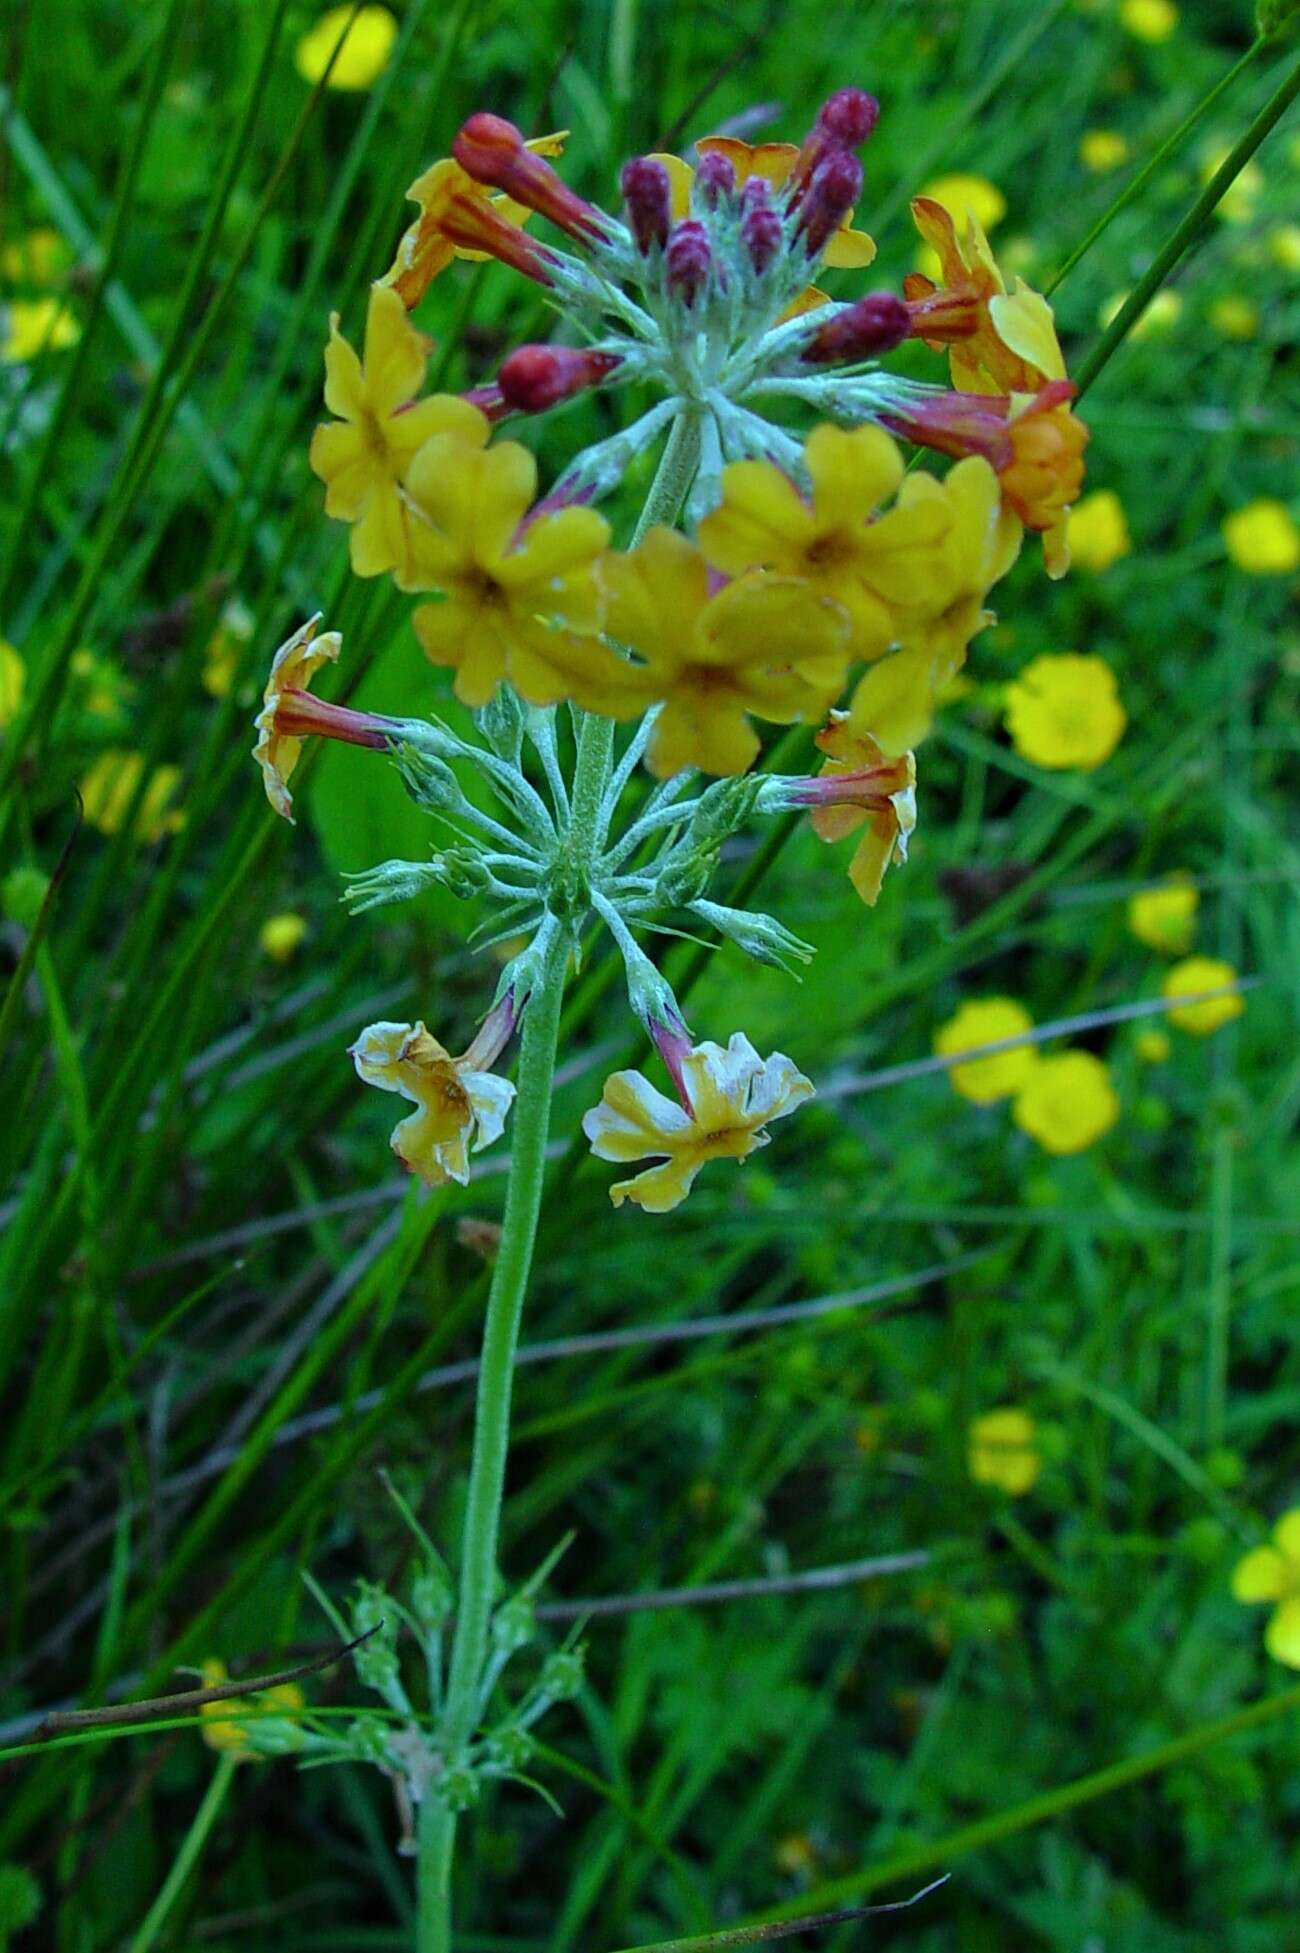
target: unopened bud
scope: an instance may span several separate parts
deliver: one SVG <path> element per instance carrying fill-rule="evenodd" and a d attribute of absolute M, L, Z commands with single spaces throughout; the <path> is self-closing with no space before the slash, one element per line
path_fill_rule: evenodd
<path fill-rule="evenodd" d="M 377 907 L 411 899 L 445 881 L 445 874 L 437 857 L 427 863 L 417 863 L 393 858 L 364 871 L 343 875 L 347 885 L 341 898 L 351 914 L 357 915 Z"/>
<path fill-rule="evenodd" d="M 844 309 L 819 329 L 802 351 L 802 360 L 815 364 L 828 364 L 876 358 L 890 351 L 908 338 L 912 330 L 912 318 L 908 305 L 892 293 L 883 292 L 868 295 Z"/>
<path fill-rule="evenodd" d="M 771 190 L 767 180 L 760 175 L 755 174 L 749 177 L 742 187 L 740 200 L 743 212 L 747 213 L 755 209 L 766 208 L 771 205 Z"/>
<path fill-rule="evenodd" d="M 542 1693 L 556 1701 L 571 1700 L 580 1693 L 584 1679 L 584 1656 L 581 1648 L 556 1651 L 543 1666 L 539 1685 Z"/>
<path fill-rule="evenodd" d="M 598 240 L 606 235 L 606 224 L 599 212 L 570 189 L 546 160 L 527 148 L 520 131 L 506 119 L 487 112 L 477 112 L 464 123 L 453 144 L 454 159 L 476 181 L 502 191 L 527 208 L 545 216 L 580 243 Z"/>
<path fill-rule="evenodd" d="M 449 1763 L 431 1785 L 432 1794 L 454 1812 L 461 1813 L 473 1808 L 480 1800 L 481 1786 L 478 1778 L 471 1767 L 462 1763 Z"/>
<path fill-rule="evenodd" d="M 792 180 L 796 187 L 807 184 L 819 165 L 835 152 L 855 150 L 872 133 L 879 116 L 879 104 L 874 97 L 857 88 L 849 87 L 837 91 L 822 106 L 792 170 Z"/>
<path fill-rule="evenodd" d="M 510 685 L 499 685 L 486 705 L 477 711 L 476 723 L 493 750 L 499 757 L 516 766 L 521 753 L 525 724 L 525 709 Z"/>
<path fill-rule="evenodd" d="M 429 1635 L 441 1630 L 449 1619 L 454 1608 L 454 1594 L 447 1574 L 442 1568 L 423 1564 L 414 1574 L 411 1584 L 411 1610 L 421 1630 Z"/>
<path fill-rule="evenodd" d="M 716 209 L 720 201 L 731 196 L 735 189 L 735 169 L 729 158 L 721 152 L 707 152 L 702 156 L 695 177 L 695 192 L 704 208 L 711 210 Z"/>
<path fill-rule="evenodd" d="M 532 1600 L 522 1594 L 516 1594 L 502 1604 L 492 1617 L 491 1628 L 492 1639 L 497 1648 L 504 1652 L 514 1653 L 528 1644 L 536 1636 L 536 1620 Z"/>
<path fill-rule="evenodd" d="M 741 240 L 756 275 L 762 276 L 781 250 L 783 241 L 783 225 L 775 210 L 768 206 L 753 207 L 744 217 L 741 227 Z"/>
<path fill-rule="evenodd" d="M 665 256 L 666 286 L 671 294 L 690 307 L 707 285 L 713 266 L 713 257 L 706 230 L 698 220 L 687 219 L 676 224 L 670 234 Z"/>
<path fill-rule="evenodd" d="M 810 258 L 818 256 L 852 211 L 861 192 L 863 176 L 861 165 L 849 151 L 837 151 L 819 165 L 809 181 L 800 206 L 798 233 Z"/>
<path fill-rule="evenodd" d="M 367 1637 L 353 1652 L 352 1657 L 357 1676 L 362 1685 L 384 1695 L 398 1683 L 399 1671 L 396 1649 L 397 1622 L 382 1590 L 365 1581 L 358 1584 L 352 1607 L 352 1631 L 354 1635 Z"/>
<path fill-rule="evenodd" d="M 671 219 L 671 187 L 667 170 L 663 164 L 647 157 L 639 157 L 626 162 L 620 180 L 630 225 L 638 250 L 644 255 L 666 243 Z"/>
<path fill-rule="evenodd" d="M 397 756 L 399 770 L 406 788 L 419 805 L 432 812 L 445 812 L 459 809 L 463 803 L 463 795 L 452 769 L 442 760 L 407 742 L 399 748 Z"/>
<path fill-rule="evenodd" d="M 660 871 L 655 884 L 655 898 L 664 907 L 689 906 L 699 898 L 707 887 L 717 864 L 716 849 L 705 846 L 675 858 L 670 857 Z"/>
<path fill-rule="evenodd" d="M 525 1768 L 534 1757 L 536 1750 L 535 1740 L 524 1730 L 514 1725 L 506 1724 L 491 1732 L 485 1744 L 486 1760 L 490 1768 L 503 1774 L 516 1774 Z"/>
<path fill-rule="evenodd" d="M 795 965 L 809 963 L 814 953 L 812 947 L 794 935 L 774 918 L 764 913 L 739 910 L 703 900 L 697 900 L 690 905 L 692 912 L 711 925 L 755 960 L 795 974 Z"/>
<path fill-rule="evenodd" d="M 526 412 L 539 412 L 570 398 L 586 388 L 600 383 L 621 362 L 617 355 L 596 350 L 544 345 L 525 345 L 512 352 L 502 365 L 498 378 L 501 393 L 509 405 Z"/>
<path fill-rule="evenodd" d="M 707 789 L 692 812 L 689 831 L 692 841 L 699 845 L 717 845 L 748 822 L 755 809 L 763 784 L 762 775 L 752 774 L 719 780 Z"/>

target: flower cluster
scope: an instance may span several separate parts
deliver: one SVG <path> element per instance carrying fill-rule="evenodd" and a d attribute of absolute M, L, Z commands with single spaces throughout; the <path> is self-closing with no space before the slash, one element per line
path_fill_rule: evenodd
<path fill-rule="evenodd" d="M 979 221 L 922 196 L 912 209 L 935 276 L 836 302 L 816 285 L 822 266 L 862 271 L 876 246 L 853 222 L 878 103 L 850 87 L 824 103 L 802 144 L 703 138 L 693 159 L 647 154 L 625 164 L 616 215 L 588 203 L 556 172 L 563 132 L 528 139 L 499 115 L 477 112 L 408 192 L 416 210 L 387 273 L 372 286 L 360 354 L 332 318 L 325 356 L 327 421 L 311 442 L 328 513 L 349 525 L 352 569 L 419 597 L 411 622 L 424 651 L 478 718 L 478 741 L 431 720 L 381 718 L 313 697 L 311 679 L 339 656 L 339 637 L 308 622 L 277 652 L 259 719 L 257 755 L 273 807 L 292 819 L 289 779 L 310 733 L 390 752 L 415 800 L 452 830 L 455 843 L 421 863 L 389 862 L 354 880 L 347 897 L 358 908 L 412 896 L 434 883 L 491 903 L 493 940 L 527 937 L 470 1048 L 454 1058 L 422 1023 L 371 1025 L 351 1049 L 361 1078 L 412 1103 L 392 1138 L 398 1157 L 430 1183 L 467 1178 L 470 1152 L 500 1135 L 512 1094 L 494 1070 L 551 957 L 593 918 L 610 929 L 626 964 L 629 996 L 674 1082 L 676 1103 L 637 1073 L 616 1073 L 583 1125 L 598 1157 L 661 1160 L 611 1192 L 656 1212 L 679 1204 L 708 1159 L 744 1159 L 812 1088 L 787 1057 L 761 1058 L 743 1035 L 694 1045 L 670 988 L 635 936 L 705 925 L 760 959 L 790 967 L 811 952 L 773 918 L 717 904 L 706 893 L 724 841 L 751 817 L 806 812 L 821 840 L 857 837 L 849 877 L 870 905 L 917 823 L 915 751 L 989 614 L 988 594 L 1015 561 L 1025 529 L 1041 534 L 1051 574 L 1065 568 L 1067 515 L 1082 483 L 1085 440 L 1047 301 L 998 269 Z M 494 259 L 540 288 L 561 321 L 556 342 L 515 347 L 490 381 L 462 395 L 425 391 L 431 344 L 409 316 L 456 258 Z M 619 431 L 579 451 L 544 492 L 531 449 L 495 430 L 592 392 L 634 388 L 651 403 Z M 597 505 L 666 436 L 657 480 L 635 538 L 620 549 Z M 823 761 L 816 774 L 754 774 L 765 726 L 810 728 Z M 952 388 L 893 375 L 880 361 L 907 339 L 947 352 Z M 494 792 L 501 813 L 486 815 L 457 772 L 470 765 Z M 561 701 L 579 713 L 576 772 L 567 780 Z M 908 465 L 901 440 L 953 459 L 945 475 Z M 651 777 L 625 826 L 621 810 L 641 761 Z M 616 764 L 612 727 L 637 724 Z M 769 414 L 812 416 L 801 433 Z"/>
<path fill-rule="evenodd" d="M 1033 1041 L 1033 1021 L 1022 1005 L 1008 997 L 970 999 L 936 1032 L 936 1054 L 951 1059 L 967 1051 L 977 1054 L 951 1066 L 949 1077 L 956 1092 L 979 1105 L 990 1105 L 1010 1098 L 1014 1123 L 1052 1155 L 1065 1156 L 1085 1150 L 1109 1132 L 1119 1118 L 1120 1104 L 1105 1063 L 1088 1051 L 1075 1048 L 1044 1056 Z"/>

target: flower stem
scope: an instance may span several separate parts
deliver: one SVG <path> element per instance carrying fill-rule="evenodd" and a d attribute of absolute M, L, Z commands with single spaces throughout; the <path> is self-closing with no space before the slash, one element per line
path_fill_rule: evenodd
<path fill-rule="evenodd" d="M 438 1732 L 439 1745 L 446 1757 L 454 1757 L 470 1742 L 478 1716 L 480 1686 L 488 1644 L 507 1453 L 515 1352 L 533 1253 L 543 1183 L 560 1009 L 569 950 L 568 932 L 556 928 L 524 1018 L 510 1170 L 500 1246 L 489 1293 L 477 1394 L 473 1451 L 464 1529 L 456 1623 L 445 1706 Z M 450 1945 L 450 1877 L 457 1813 L 430 1795 L 421 1808 L 417 1849 L 417 1953 L 446 1953 Z"/>
<path fill-rule="evenodd" d="M 236 1757 L 227 1751 L 221 1755 L 208 1787 L 168 1873 L 149 1911 L 130 1945 L 129 1953 L 146 1953 L 154 1944 L 200 1855 L 228 1792 L 236 1764 Z"/>

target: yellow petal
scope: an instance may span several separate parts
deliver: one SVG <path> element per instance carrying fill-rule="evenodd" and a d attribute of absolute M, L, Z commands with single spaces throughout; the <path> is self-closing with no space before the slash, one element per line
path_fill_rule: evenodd
<path fill-rule="evenodd" d="M 1282 1516 L 1273 1529 L 1273 1540 L 1279 1551 L 1297 1569 L 1297 1578 L 1300 1578 L 1300 1508 L 1294 1508 Z"/>
<path fill-rule="evenodd" d="M 692 189 L 695 171 L 678 156 L 664 152 L 653 152 L 647 159 L 662 164 L 668 174 L 670 195 L 670 213 L 673 221 L 679 221 L 689 215 Z"/>
<path fill-rule="evenodd" d="M 358 420 L 364 411 L 365 399 L 361 361 L 353 348 L 340 332 L 338 313 L 332 313 L 330 319 L 330 334 L 324 356 L 326 374 L 324 400 L 329 411 L 341 420 Z"/>
<path fill-rule="evenodd" d="M 375 417 L 382 420 L 415 397 L 423 381 L 430 345 L 429 340 L 411 325 L 401 298 L 393 288 L 377 283 L 371 286 L 367 317 L 363 366 L 368 404 Z"/>
<path fill-rule="evenodd" d="M 1234 1567 L 1231 1578 L 1232 1593 L 1241 1604 L 1253 1604 L 1281 1599 L 1286 1590 L 1288 1571 L 1286 1559 L 1274 1546 L 1265 1545 L 1248 1552 Z"/>
<path fill-rule="evenodd" d="M 1265 1645 L 1269 1654 L 1276 1660 L 1290 1667 L 1300 1669 L 1300 1597 L 1294 1597 L 1283 1602 L 1272 1614 L 1265 1631 Z"/>
<path fill-rule="evenodd" d="M 860 269 L 869 266 L 877 256 L 877 247 L 873 238 L 868 234 L 850 227 L 850 219 L 846 221 L 828 243 L 822 262 L 829 268 Z"/>
<path fill-rule="evenodd" d="M 880 428 L 867 426 L 847 431 L 825 422 L 813 429 L 805 444 L 804 459 L 813 483 L 813 504 L 816 521 L 843 527 L 868 519 L 883 502 L 896 491 L 903 476 L 903 460 L 896 442 Z"/>

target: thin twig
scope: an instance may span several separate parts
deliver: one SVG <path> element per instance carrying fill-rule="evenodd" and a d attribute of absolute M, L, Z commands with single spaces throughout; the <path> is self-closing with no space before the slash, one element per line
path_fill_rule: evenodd
<path fill-rule="evenodd" d="M 777 1924 L 741 1927 L 702 1937 L 692 1943 L 699 1948 L 760 1944 L 801 1934 L 806 1932 L 853 1922 L 864 1918 L 908 1910 L 948 1883 L 952 1875 L 945 1873 L 906 1899 L 874 1906 L 862 1906 L 808 1915 Z"/>
<path fill-rule="evenodd" d="M 933 1554 L 927 1549 L 918 1549 L 780 1576 L 762 1577 L 687 1587 L 540 1604 L 535 1610 L 538 1619 L 559 1622 L 723 1603 L 730 1601 L 829 1590 L 892 1574 L 919 1569 L 932 1563 Z"/>

